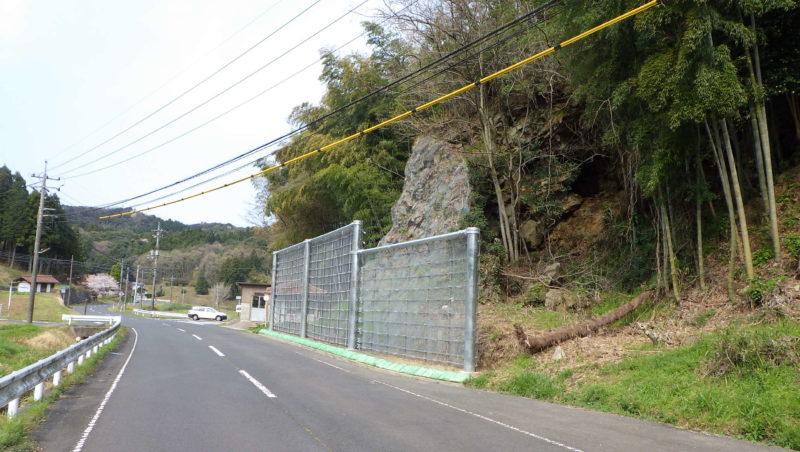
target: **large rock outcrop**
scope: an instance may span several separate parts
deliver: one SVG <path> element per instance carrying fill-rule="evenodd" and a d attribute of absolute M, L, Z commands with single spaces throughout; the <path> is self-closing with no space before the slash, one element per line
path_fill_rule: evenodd
<path fill-rule="evenodd" d="M 469 183 L 467 163 L 461 154 L 458 146 L 427 136 L 421 136 L 415 142 L 405 170 L 405 182 L 401 196 L 391 211 L 393 226 L 379 244 L 383 245 L 432 236 L 458 230 L 460 221 L 468 211 L 471 189 Z"/>

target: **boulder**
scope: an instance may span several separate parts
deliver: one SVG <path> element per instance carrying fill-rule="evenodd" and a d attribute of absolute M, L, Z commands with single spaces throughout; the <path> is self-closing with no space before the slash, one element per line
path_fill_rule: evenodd
<path fill-rule="evenodd" d="M 393 226 L 380 242 L 381 245 L 437 235 L 458 230 L 462 220 L 468 212 L 471 191 L 467 163 L 458 146 L 429 136 L 420 136 L 415 142 L 405 168 L 405 180 L 402 194 L 391 211 Z"/>
<path fill-rule="evenodd" d="M 529 220 L 523 221 L 520 226 L 520 235 L 525 241 L 529 248 L 533 249 L 538 247 L 544 241 L 544 232 L 537 221 L 530 219 Z"/>

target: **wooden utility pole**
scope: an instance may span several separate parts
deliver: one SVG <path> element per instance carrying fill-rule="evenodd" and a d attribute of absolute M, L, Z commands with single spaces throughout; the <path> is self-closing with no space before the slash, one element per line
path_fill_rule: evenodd
<path fill-rule="evenodd" d="M 28 323 L 32 323 L 37 285 L 39 251 L 40 247 L 42 223 L 45 199 L 47 195 L 47 180 L 60 180 L 57 178 L 49 178 L 47 175 L 47 162 L 45 162 L 44 174 L 40 175 L 32 174 L 32 177 L 40 179 L 42 184 L 40 192 L 40 197 L 37 216 L 36 231 L 33 252 L 31 275 L 31 288 L 28 305 Z"/>
<path fill-rule="evenodd" d="M 66 305 L 68 308 L 70 304 L 71 294 L 71 288 L 73 272 L 74 256 L 75 255 L 72 255 L 70 261 L 70 267 L 69 276 L 67 284 L 68 285 L 67 290 L 67 296 Z"/>
<path fill-rule="evenodd" d="M 156 240 L 155 250 L 153 252 L 154 261 L 153 278 L 153 288 L 151 304 L 151 310 L 156 310 L 154 309 L 156 294 L 156 280 L 159 251 L 160 237 L 162 232 L 164 232 L 160 227 L 160 221 L 158 224 L 157 230 L 154 231 Z"/>

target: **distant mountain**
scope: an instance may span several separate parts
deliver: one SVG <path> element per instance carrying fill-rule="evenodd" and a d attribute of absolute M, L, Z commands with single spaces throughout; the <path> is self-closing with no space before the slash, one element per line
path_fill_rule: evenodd
<path fill-rule="evenodd" d="M 159 221 L 164 232 L 160 241 L 160 249 L 165 251 L 189 248 L 200 245 L 218 243 L 231 246 L 238 245 L 253 239 L 253 229 L 238 227 L 230 224 L 214 223 L 204 223 L 189 225 L 173 220 L 165 220 L 158 217 L 139 213 L 133 215 L 101 220 L 97 217 L 125 212 L 123 208 L 98 209 L 92 207 L 72 206 L 63 206 L 72 225 L 79 231 L 82 241 L 88 246 L 87 253 L 89 260 L 101 265 L 110 265 L 117 262 L 122 258 L 130 258 L 149 252 L 154 246 L 153 230 L 157 228 Z"/>

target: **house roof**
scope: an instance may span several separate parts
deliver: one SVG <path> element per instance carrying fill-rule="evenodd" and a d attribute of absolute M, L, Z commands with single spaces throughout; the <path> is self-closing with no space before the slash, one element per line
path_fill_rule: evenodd
<path fill-rule="evenodd" d="M 42 274 L 36 276 L 37 283 L 41 283 L 60 284 L 60 281 L 59 281 L 51 275 L 46 275 Z M 14 280 L 18 282 L 24 281 L 30 283 L 32 282 L 32 275 L 24 275 Z"/>
<path fill-rule="evenodd" d="M 271 287 L 271 284 L 265 283 L 261 283 L 241 282 L 237 282 L 236 284 L 241 287 L 257 287 L 266 288 Z"/>

